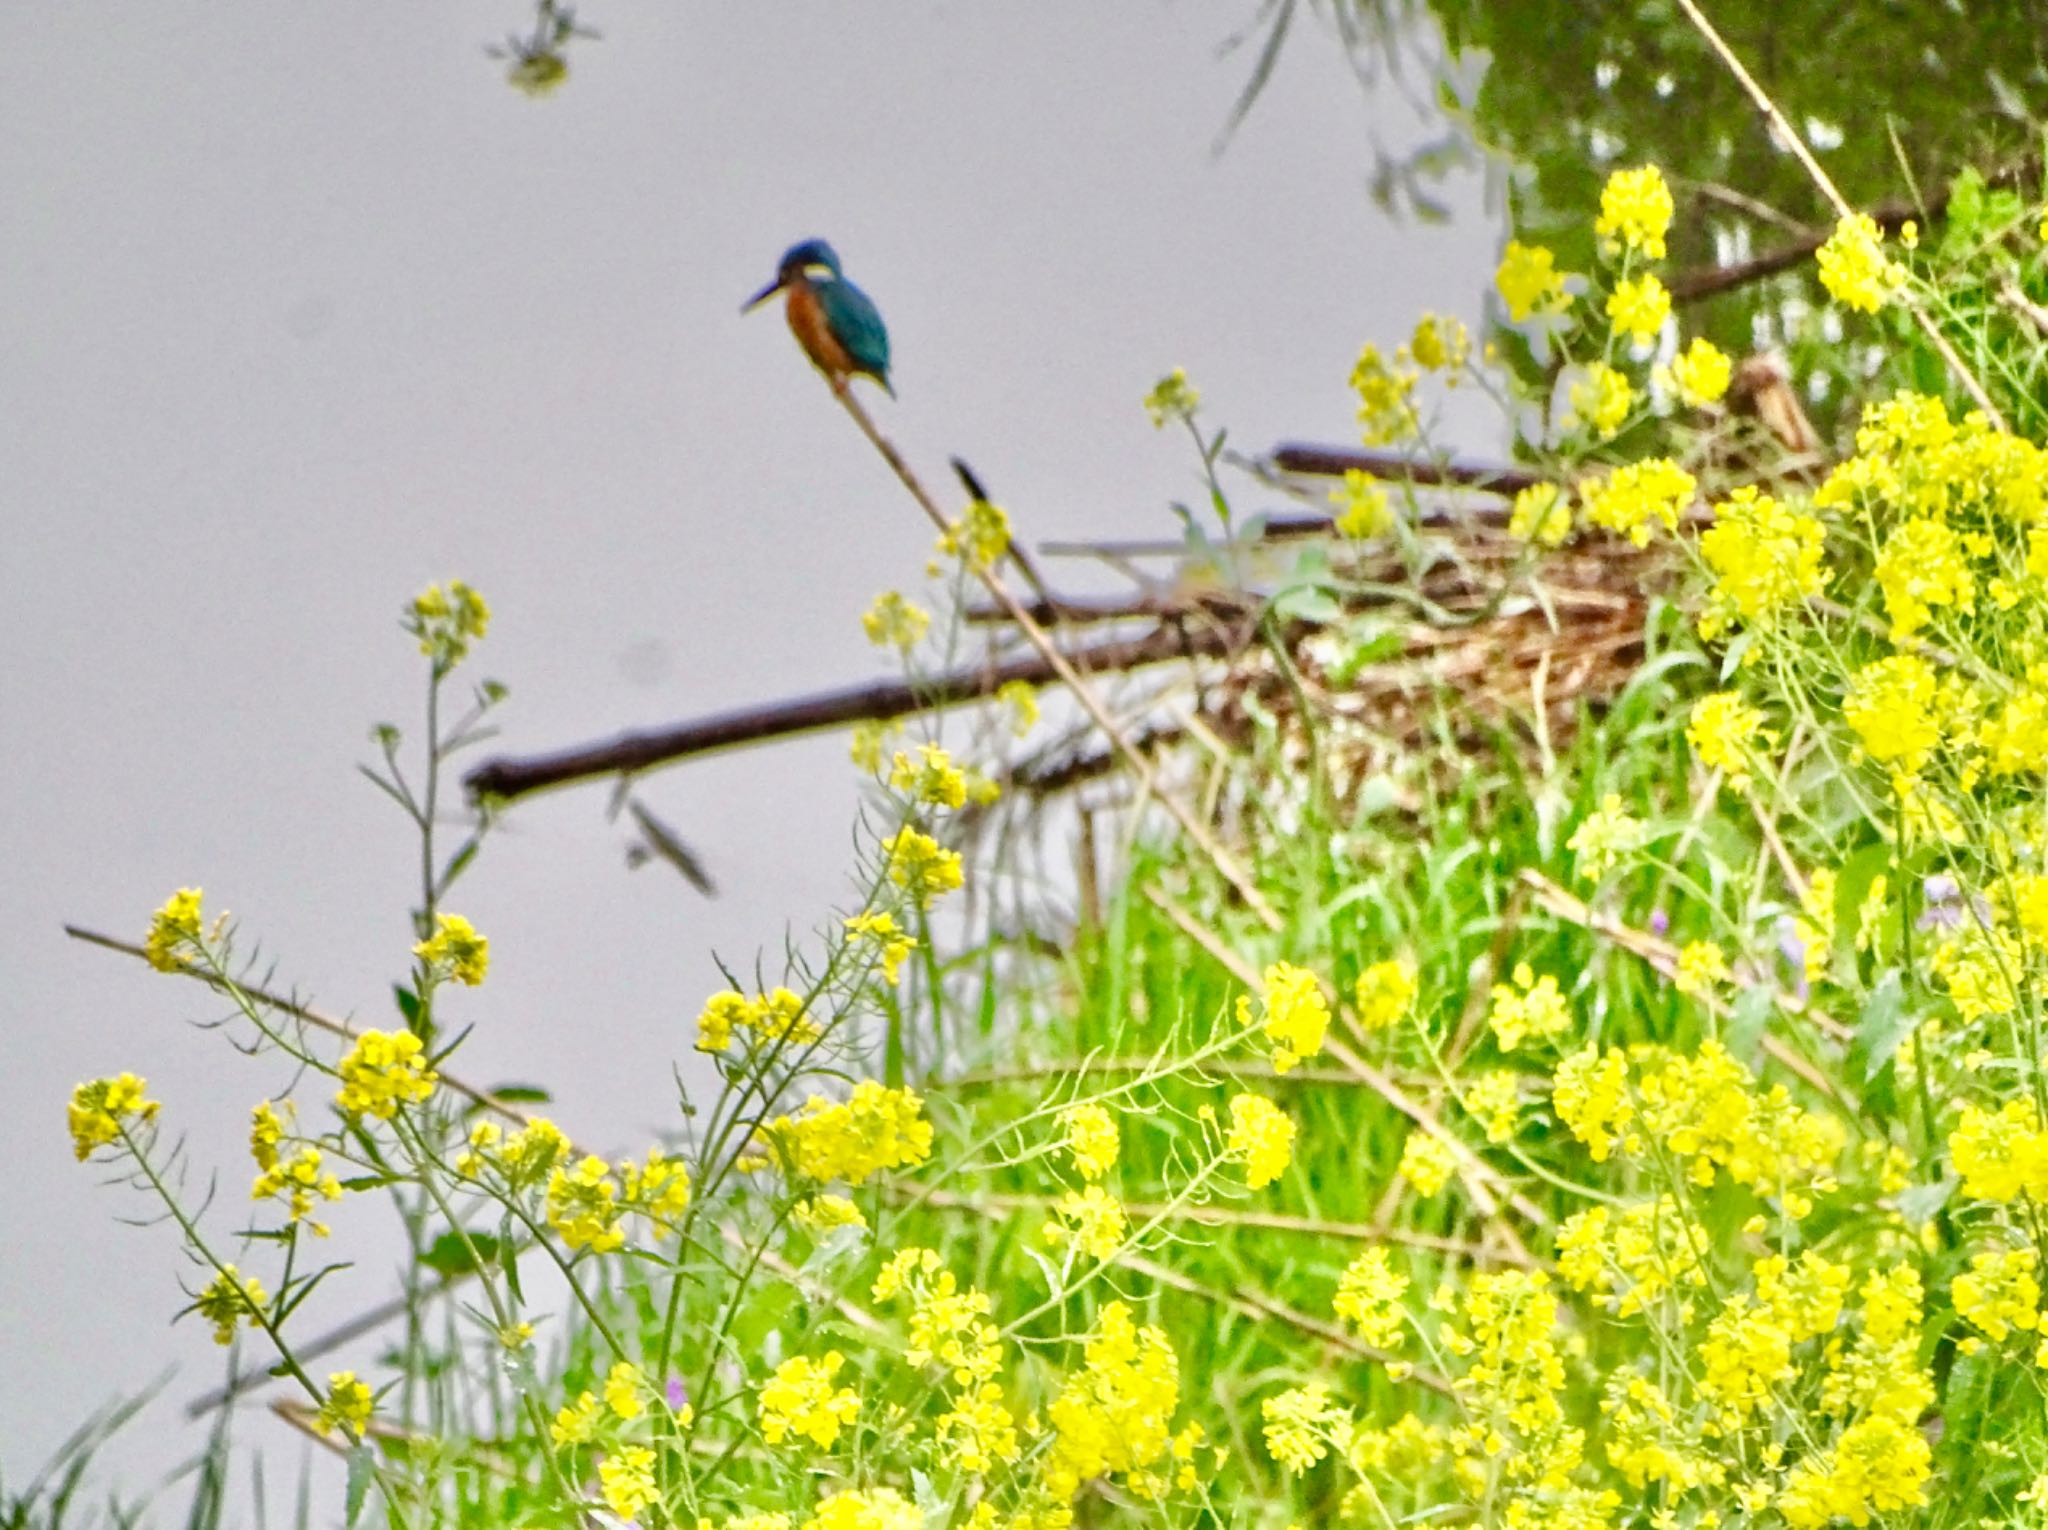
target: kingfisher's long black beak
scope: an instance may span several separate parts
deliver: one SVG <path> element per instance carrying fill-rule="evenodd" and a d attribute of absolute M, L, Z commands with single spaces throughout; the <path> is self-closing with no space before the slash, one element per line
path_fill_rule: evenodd
<path fill-rule="evenodd" d="M 777 278 L 758 292 L 743 305 L 741 312 L 746 314 L 770 299 L 786 285 L 786 279 L 778 273 Z"/>

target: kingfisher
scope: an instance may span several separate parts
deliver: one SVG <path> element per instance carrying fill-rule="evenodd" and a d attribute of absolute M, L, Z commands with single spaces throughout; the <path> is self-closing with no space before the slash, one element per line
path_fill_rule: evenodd
<path fill-rule="evenodd" d="M 743 305 L 742 312 L 749 312 L 781 291 L 786 291 L 787 320 L 800 345 L 837 391 L 843 391 L 853 375 L 869 375 L 894 397 L 889 379 L 890 353 L 886 329 L 876 305 L 855 285 L 844 278 L 838 255 L 824 239 L 810 239 L 792 246 L 780 259 L 775 279 Z"/>

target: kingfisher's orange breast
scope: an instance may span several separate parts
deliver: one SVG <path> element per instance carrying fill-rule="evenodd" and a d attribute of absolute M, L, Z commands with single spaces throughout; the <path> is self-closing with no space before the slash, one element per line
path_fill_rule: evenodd
<path fill-rule="evenodd" d="M 844 378 L 855 371 L 852 359 L 830 330 L 821 303 L 807 282 L 797 281 L 789 285 L 786 303 L 787 318 L 790 329 L 813 362 L 829 374 Z"/>

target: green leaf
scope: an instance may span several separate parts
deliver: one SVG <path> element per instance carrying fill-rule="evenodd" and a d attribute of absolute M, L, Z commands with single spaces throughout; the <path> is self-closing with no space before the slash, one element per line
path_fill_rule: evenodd
<path fill-rule="evenodd" d="M 1283 620 L 1309 622 L 1324 626 L 1343 615 L 1343 605 L 1327 590 L 1317 585 L 1303 585 L 1282 592 L 1273 600 L 1272 611 Z"/>
<path fill-rule="evenodd" d="M 404 1018 L 409 1029 L 416 1029 L 420 1013 L 420 1002 L 416 993 L 405 985 L 393 984 L 393 992 L 396 1006 Z"/>
<path fill-rule="evenodd" d="M 1899 972 L 1892 970 L 1886 973 L 1872 991 L 1864 1006 L 1850 1050 L 1850 1066 L 1864 1083 L 1872 1082 L 1890 1064 L 1901 1043 L 1914 1029 L 1916 1017 L 1908 1011 Z"/>
<path fill-rule="evenodd" d="M 518 1246 L 512 1232 L 509 1214 L 501 1223 L 501 1229 L 496 1240 L 498 1244 L 498 1263 L 509 1291 L 516 1303 L 523 1305 L 525 1300 L 518 1272 Z"/>
<path fill-rule="evenodd" d="M 375 1458 L 370 1443 L 366 1440 L 359 1443 L 349 1452 L 345 1494 L 345 1524 L 352 1526 L 360 1515 L 375 1472 Z"/>
<path fill-rule="evenodd" d="M 1757 1061 L 1765 1028 L 1776 1003 L 1776 995 L 1768 985 L 1756 984 L 1746 989 L 1737 997 L 1724 1024 L 1724 1044 L 1733 1055 L 1754 1066 Z"/>
<path fill-rule="evenodd" d="M 420 1262 L 445 1278 L 475 1273 L 483 1263 L 498 1260 L 500 1253 L 500 1240 L 496 1235 L 485 1233 L 470 1233 L 466 1235 L 450 1229 L 440 1235 L 420 1254 Z"/>

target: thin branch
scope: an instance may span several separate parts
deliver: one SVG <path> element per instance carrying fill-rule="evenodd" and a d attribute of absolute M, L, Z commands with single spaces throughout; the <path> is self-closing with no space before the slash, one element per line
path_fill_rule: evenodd
<path fill-rule="evenodd" d="M 1695 0 L 1678 0 L 1679 6 L 1756 105 L 1842 219 L 1852 218 L 1856 212 L 1818 162 L 1803 138 L 1706 17 Z M 1945 362 L 1955 379 L 2001 433 L 2010 428 L 1985 389 L 1926 310 L 1908 295 L 1907 304 L 1922 331 Z"/>
<path fill-rule="evenodd" d="M 595 777 L 639 772 L 690 757 L 864 721 L 885 721 L 927 709 L 981 700 L 1013 680 L 1040 687 L 1061 678 L 1055 665 L 1038 653 L 996 663 L 966 667 L 918 682 L 889 681 L 846 687 L 700 718 L 536 756 L 492 758 L 471 769 L 464 781 L 471 793 L 504 801 Z M 1176 659 L 1225 657 L 1242 645 L 1244 634 L 1220 628 L 1187 631 L 1165 628 L 1143 636 L 1095 644 L 1062 657 L 1073 672 L 1123 672 Z"/>

